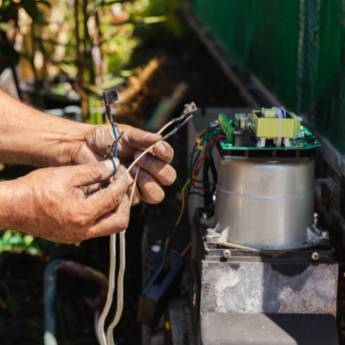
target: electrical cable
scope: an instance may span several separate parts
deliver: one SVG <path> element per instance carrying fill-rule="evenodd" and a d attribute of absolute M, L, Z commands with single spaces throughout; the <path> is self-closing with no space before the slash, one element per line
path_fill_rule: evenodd
<path fill-rule="evenodd" d="M 111 234 L 109 241 L 109 251 L 110 255 L 109 260 L 109 269 L 108 282 L 109 282 L 107 295 L 105 304 L 101 313 L 99 317 L 97 328 L 97 334 L 99 338 L 98 340 L 101 345 L 108 345 L 105 333 L 105 321 L 108 315 L 112 305 L 113 301 L 113 296 L 115 289 L 115 278 L 116 256 L 116 234 Z"/>
<path fill-rule="evenodd" d="M 126 262 L 125 243 L 125 235 L 127 228 L 119 234 L 119 269 L 117 281 L 117 299 L 116 310 L 114 318 L 108 327 L 106 337 L 104 330 L 105 320 L 110 310 L 111 305 L 113 302 L 113 294 L 115 287 L 116 255 L 116 234 L 110 235 L 110 256 L 109 279 L 109 286 L 106 303 L 99 320 L 98 327 L 99 341 L 101 345 L 115 345 L 113 337 L 113 332 L 121 318 L 123 310 L 123 290 L 125 266 Z M 161 134 L 168 128 L 174 124 L 178 123 L 175 128 L 163 136 L 155 143 L 141 153 L 130 165 L 126 171 L 130 173 L 131 169 L 159 142 L 165 140 L 182 128 L 186 123 L 192 119 L 194 112 L 198 109 L 194 103 L 186 104 L 184 110 L 181 116 L 170 121 L 159 130 L 157 134 Z M 118 139 L 117 130 L 113 124 L 111 118 L 110 122 L 113 128 L 115 141 L 113 155 L 117 154 Z M 136 173 L 130 198 L 130 205 L 132 204 L 140 168 L 139 168 Z"/>
<path fill-rule="evenodd" d="M 96 334 L 101 345 L 108 345 L 105 333 L 105 322 L 111 308 L 113 301 L 113 296 L 115 288 L 115 279 L 116 257 L 116 234 L 112 234 L 109 239 L 109 263 L 108 286 L 108 290 L 105 304 L 99 318 L 97 326 L 97 330 Z M 113 155 L 114 158 L 117 158 L 119 137 L 117 130 L 117 125 L 112 119 L 110 106 L 106 104 L 106 114 L 112 128 L 114 136 Z M 112 160 L 114 167 L 114 174 L 117 169 L 116 169 L 114 161 Z"/>
<path fill-rule="evenodd" d="M 112 305 L 113 301 L 113 296 L 115 289 L 115 278 L 116 256 L 116 234 L 112 234 L 109 238 L 109 259 L 108 290 L 105 304 L 101 313 L 98 320 L 97 327 L 97 333 L 98 340 L 101 345 L 108 345 L 107 340 L 105 334 L 105 321 L 108 315 Z M 117 125 L 113 119 L 111 115 L 111 111 L 110 106 L 106 104 L 106 114 L 109 121 L 114 134 L 113 155 L 114 158 L 117 158 L 118 151 L 119 137 L 117 130 Z M 114 173 L 117 170 L 113 159 L 112 161 L 114 165 Z"/>
<path fill-rule="evenodd" d="M 212 196 L 215 190 L 215 186 L 217 179 L 217 174 L 212 154 L 213 149 L 220 141 L 224 139 L 225 135 L 221 133 L 218 126 L 213 126 L 200 132 L 195 141 L 195 143 L 191 153 L 190 162 L 190 175 L 181 190 L 181 207 L 176 222 L 176 226 L 179 225 L 183 217 L 186 207 L 188 196 L 194 194 L 198 194 L 203 196 L 205 200 L 208 199 L 207 206 L 212 206 Z M 203 179 L 199 181 L 198 177 L 203 165 L 206 165 L 203 174 Z M 210 168 L 214 180 L 211 183 L 208 179 L 208 171 Z M 204 194 L 195 192 L 191 192 L 192 189 L 197 190 L 201 190 Z M 196 185 L 201 183 L 202 186 Z"/>
<path fill-rule="evenodd" d="M 187 253 L 191 247 L 192 245 L 192 241 L 190 241 L 187 245 L 182 251 L 179 255 L 180 257 L 184 257 Z"/>
<path fill-rule="evenodd" d="M 191 182 L 191 180 L 187 180 L 187 181 L 181 190 L 181 207 L 180 212 L 177 219 L 175 224 L 176 226 L 179 225 L 183 217 L 185 206 L 185 196 L 186 190 Z"/>
<path fill-rule="evenodd" d="M 119 269 L 117 283 L 117 295 L 116 312 L 113 321 L 109 325 L 107 331 L 107 340 L 109 345 L 115 345 L 114 341 L 113 334 L 115 328 L 119 322 L 122 315 L 123 309 L 123 303 L 124 281 L 124 276 L 126 264 L 126 255 L 125 248 L 126 250 L 125 237 L 126 230 L 119 234 L 120 239 L 119 244 L 120 253 L 119 254 Z M 129 204 L 131 205 L 134 197 L 136 186 L 137 181 L 140 169 L 138 169 L 135 176 L 129 200 Z"/>
<path fill-rule="evenodd" d="M 157 141 L 149 147 L 142 152 L 130 165 L 127 170 L 129 173 L 133 167 L 148 153 L 150 152 L 155 145 L 159 142 L 164 141 L 174 134 L 179 130 L 193 118 L 193 113 L 189 113 L 192 111 L 194 112 L 198 109 L 194 108 L 194 106 L 196 107 L 194 103 L 191 103 L 192 107 L 192 109 L 188 108 L 189 105 L 186 106 L 185 111 L 181 116 L 170 121 L 160 129 L 157 133 L 157 134 L 161 135 L 165 130 L 177 122 L 182 121 L 175 128 L 163 136 Z M 186 112 L 186 107 L 187 109 L 188 112 Z"/>

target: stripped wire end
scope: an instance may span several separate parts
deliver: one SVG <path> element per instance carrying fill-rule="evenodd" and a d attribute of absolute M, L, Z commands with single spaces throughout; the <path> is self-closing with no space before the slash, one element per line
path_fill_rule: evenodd
<path fill-rule="evenodd" d="M 178 122 L 183 121 L 188 117 L 191 115 L 194 115 L 197 111 L 198 109 L 195 103 L 193 102 L 192 102 L 188 104 L 185 104 L 184 109 L 181 115 L 173 120 L 175 121 L 173 122 Z"/>
<path fill-rule="evenodd" d="M 198 109 L 195 103 L 193 102 L 192 102 L 188 104 L 185 104 L 184 109 L 181 115 L 168 122 L 159 132 L 159 134 L 160 134 L 166 130 L 164 129 L 166 129 L 172 125 L 176 125 L 172 130 L 164 135 L 163 134 L 162 140 L 166 140 L 177 132 L 191 120 Z"/>
<path fill-rule="evenodd" d="M 120 139 L 120 135 L 118 134 L 118 130 L 117 125 L 112 116 L 111 111 L 111 105 L 119 99 L 118 94 L 116 90 L 117 89 L 108 89 L 110 90 L 105 90 L 103 93 L 103 98 L 105 106 L 106 117 L 107 117 L 111 125 L 113 131 L 114 137 L 114 141 L 112 155 L 113 153 L 113 158 L 117 158 L 118 152 L 118 144 Z"/>

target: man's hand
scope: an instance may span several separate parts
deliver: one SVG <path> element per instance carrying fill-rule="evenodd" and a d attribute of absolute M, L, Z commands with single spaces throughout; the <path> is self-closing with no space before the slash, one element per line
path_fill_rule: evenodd
<path fill-rule="evenodd" d="M 172 184 L 176 178 L 176 173 L 173 167 L 169 164 L 172 160 L 174 152 L 171 146 L 165 142 L 160 142 L 155 145 L 152 152 L 139 161 L 138 165 L 141 169 L 138 178 L 138 185 L 140 193 L 135 194 L 135 202 L 139 202 L 140 199 L 148 203 L 154 204 L 162 201 L 165 195 L 161 186 L 166 186 Z M 85 133 L 85 140 L 72 155 L 72 163 L 78 163 L 94 162 L 104 158 L 111 148 L 114 141 L 113 131 L 109 125 L 93 126 Z M 133 160 L 138 155 L 145 149 L 155 143 L 160 139 L 159 135 L 151 133 L 126 125 L 119 125 L 118 130 L 124 134 L 119 144 L 119 156 L 121 163 L 128 166 Z M 138 167 L 134 167 L 130 173 L 134 176 Z"/>
<path fill-rule="evenodd" d="M 19 164 L 26 164 L 40 166 L 60 166 L 89 163 L 103 160 L 109 151 L 114 141 L 111 125 L 96 126 L 55 117 L 44 113 L 20 102 L 0 91 L 0 155 L 2 163 Z M 164 197 L 164 192 L 161 186 L 172 184 L 176 177 L 176 172 L 169 164 L 173 157 L 173 149 L 167 143 L 161 142 L 154 147 L 151 155 L 140 161 L 141 170 L 138 182 L 140 193 L 136 193 L 134 201 L 138 202 L 140 198 L 149 203 L 159 203 Z M 160 136 L 125 125 L 119 125 L 119 131 L 125 132 L 119 146 L 119 157 L 121 162 L 128 165 L 138 153 L 159 140 Z M 132 175 L 137 171 L 131 170 Z"/>
<path fill-rule="evenodd" d="M 84 190 L 91 185 L 109 180 L 113 173 L 113 165 L 111 160 L 65 167 L 40 169 L 16 180 L 0 183 L 0 198 L 4 207 L 0 211 L 1 227 L 11 227 L 55 242 L 68 243 L 76 243 L 90 238 L 107 235 L 124 230 L 128 225 L 130 209 L 129 200 L 127 195 L 131 180 L 123 165 L 119 168 L 111 182 L 106 188 L 97 191 L 90 195 L 85 195 Z"/>

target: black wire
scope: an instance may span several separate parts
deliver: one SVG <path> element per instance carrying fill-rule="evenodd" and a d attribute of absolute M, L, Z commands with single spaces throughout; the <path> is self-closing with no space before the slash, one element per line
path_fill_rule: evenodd
<path fill-rule="evenodd" d="M 193 114 L 191 114 L 180 123 L 169 132 L 162 137 L 162 140 L 166 140 L 178 131 L 193 118 Z M 174 123 L 176 122 L 175 120 Z"/>
<path fill-rule="evenodd" d="M 204 195 L 204 207 L 208 209 L 213 209 L 213 196 L 215 191 L 215 187 L 217 183 L 217 172 L 213 157 L 213 150 L 215 141 L 211 139 L 206 144 L 205 150 L 207 153 L 207 157 L 205 160 L 203 170 L 203 181 L 202 183 L 205 190 Z M 212 183 L 210 181 L 210 172 L 212 175 Z M 211 190 L 211 191 L 208 190 L 212 184 Z"/>
<path fill-rule="evenodd" d="M 204 193 L 204 207 L 208 209 L 211 207 L 212 201 L 212 193 L 208 192 L 205 188 L 208 188 L 209 184 L 209 173 L 210 163 L 210 159 L 207 157 L 204 162 L 203 169 L 203 186 L 205 190 Z"/>
<path fill-rule="evenodd" d="M 213 179 L 213 192 L 215 189 L 215 187 L 217 183 L 218 177 L 217 171 L 214 160 L 213 155 L 213 150 L 215 146 L 215 140 L 214 142 L 213 140 L 212 145 L 208 145 L 208 155 L 210 163 L 210 167 Z"/>

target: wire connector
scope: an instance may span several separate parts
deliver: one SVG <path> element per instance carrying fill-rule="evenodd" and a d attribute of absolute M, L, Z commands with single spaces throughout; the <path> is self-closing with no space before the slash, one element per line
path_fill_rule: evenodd
<path fill-rule="evenodd" d="M 117 90 L 114 88 L 106 90 L 103 91 L 103 99 L 106 106 L 110 106 L 119 99 Z"/>
<path fill-rule="evenodd" d="M 178 131 L 193 118 L 194 114 L 198 109 L 195 103 L 193 102 L 192 102 L 188 104 L 185 104 L 184 109 L 181 115 L 178 117 L 169 122 L 170 125 L 177 123 L 176 127 L 171 131 L 162 136 L 162 140 L 166 140 L 167 139 Z"/>

